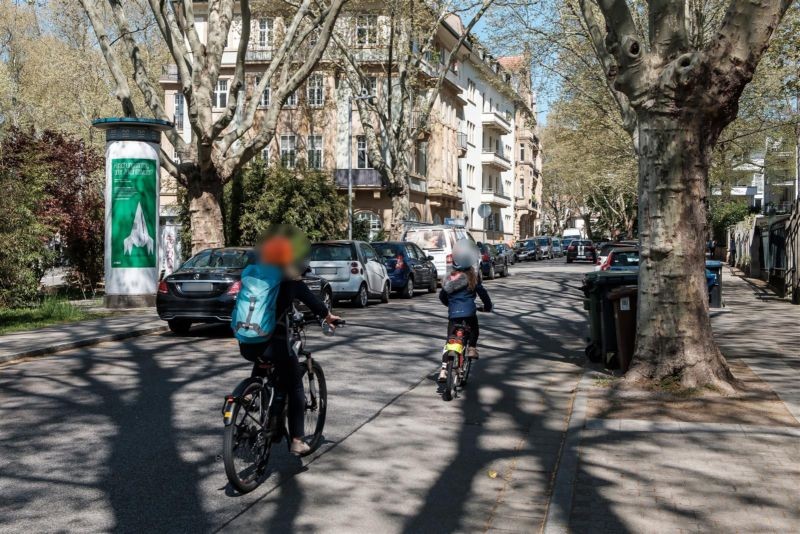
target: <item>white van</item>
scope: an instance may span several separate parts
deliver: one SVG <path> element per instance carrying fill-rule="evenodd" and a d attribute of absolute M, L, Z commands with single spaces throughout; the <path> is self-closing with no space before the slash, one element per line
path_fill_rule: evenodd
<path fill-rule="evenodd" d="M 582 239 L 583 237 L 581 231 L 577 228 L 566 228 L 562 233 L 562 239 Z"/>
<path fill-rule="evenodd" d="M 423 249 L 428 255 L 432 256 L 441 282 L 452 272 L 453 248 L 456 242 L 465 238 L 476 244 L 475 240 L 465 228 L 447 225 L 420 225 L 407 228 L 403 240 L 411 242 Z M 480 272 L 478 264 L 476 261 L 476 271 Z"/>

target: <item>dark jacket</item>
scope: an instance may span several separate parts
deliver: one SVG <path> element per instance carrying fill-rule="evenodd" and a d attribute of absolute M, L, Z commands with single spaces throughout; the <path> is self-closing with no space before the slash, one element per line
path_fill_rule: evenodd
<path fill-rule="evenodd" d="M 285 331 L 286 325 L 285 321 L 286 313 L 291 311 L 292 305 L 295 300 L 298 300 L 306 305 L 314 315 L 320 318 L 326 317 L 329 312 L 325 305 L 308 287 L 301 279 L 285 279 L 281 283 L 278 295 L 276 301 L 276 315 L 278 322 L 273 337 L 285 337 Z"/>
<path fill-rule="evenodd" d="M 443 304 L 448 306 L 448 318 L 453 319 L 475 316 L 477 310 L 475 299 L 476 295 L 480 297 L 483 303 L 485 312 L 491 311 L 492 307 L 491 300 L 487 291 L 479 281 L 474 291 L 469 289 L 466 276 L 462 274 L 454 278 L 450 277 L 447 278 L 439 294 L 439 299 Z"/>

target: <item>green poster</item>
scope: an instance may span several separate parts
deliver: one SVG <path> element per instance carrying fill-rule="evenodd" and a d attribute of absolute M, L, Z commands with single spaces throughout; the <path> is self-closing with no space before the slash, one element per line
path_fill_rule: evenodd
<path fill-rule="evenodd" d="M 130 267 L 151 268 L 156 267 L 156 255 L 157 187 L 157 162 L 151 159 L 135 158 L 122 158 L 112 160 L 111 169 L 111 262 L 113 268 L 126 268 Z"/>

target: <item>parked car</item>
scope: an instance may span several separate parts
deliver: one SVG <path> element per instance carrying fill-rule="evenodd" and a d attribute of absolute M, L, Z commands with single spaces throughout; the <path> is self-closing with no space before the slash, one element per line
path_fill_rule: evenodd
<path fill-rule="evenodd" d="M 175 271 L 160 281 L 156 297 L 156 307 L 160 318 L 168 322 L 171 332 L 182 335 L 186 334 L 194 323 L 226 323 L 230 321 L 235 300 L 241 286 L 241 274 L 245 267 L 255 262 L 257 258 L 255 251 L 250 248 L 229 247 L 203 250 L 188 260 Z M 325 279 L 307 272 L 302 278 L 310 289 L 331 309 L 333 300 L 331 286 Z M 306 308 L 298 303 L 301 310 L 307 312 Z"/>
<path fill-rule="evenodd" d="M 494 245 L 486 243 L 478 243 L 478 247 L 480 254 L 480 264 L 481 274 L 488 279 L 492 280 L 498 275 L 504 277 L 508 275 L 508 264 L 507 260 L 497 249 Z"/>
<path fill-rule="evenodd" d="M 405 231 L 404 241 L 414 243 L 428 255 L 432 256 L 441 283 L 452 271 L 453 249 L 454 244 L 463 239 L 467 239 L 475 243 L 474 237 L 464 228 L 450 225 L 420 225 L 412 227 Z M 477 260 L 474 268 L 479 269 L 479 264 Z"/>
<path fill-rule="evenodd" d="M 537 261 L 542 259 L 543 255 L 540 247 L 535 239 L 528 239 L 523 242 L 519 252 L 518 253 L 518 257 L 520 261 Z"/>
<path fill-rule="evenodd" d="M 568 248 L 571 242 L 580 238 L 570 237 L 564 237 L 562 238 L 561 239 L 561 245 L 563 250 L 566 251 Z"/>
<path fill-rule="evenodd" d="M 367 242 L 342 240 L 321 242 L 312 244 L 309 265 L 315 275 L 324 277 L 330 284 L 334 301 L 349 300 L 358 307 L 366 307 L 370 298 L 379 298 L 383 302 L 388 302 L 391 289 L 391 284 L 386 267 L 373 248 Z"/>
<path fill-rule="evenodd" d="M 561 239 L 553 237 L 552 240 L 552 252 L 554 257 L 562 257 L 564 254 L 564 250 L 562 247 Z"/>
<path fill-rule="evenodd" d="M 574 261 L 588 261 L 594 263 L 597 261 L 597 250 L 593 243 L 590 240 L 574 239 L 570 243 L 566 250 L 566 262 L 571 263 Z"/>
<path fill-rule="evenodd" d="M 386 267 L 391 283 L 391 288 L 407 298 L 412 298 L 416 289 L 426 289 L 431 293 L 436 292 L 438 281 L 438 274 L 432 256 L 424 253 L 416 244 L 409 242 L 374 242 L 370 244 Z"/>
<path fill-rule="evenodd" d="M 595 270 L 600 270 L 600 266 L 604 263 L 609 254 L 614 248 L 624 247 L 627 245 L 617 242 L 608 242 L 600 244 L 595 248 L 598 250 Z"/>
<path fill-rule="evenodd" d="M 517 254 L 515 250 L 506 243 L 500 243 L 495 245 L 499 253 L 506 258 L 508 264 L 513 265 L 517 260 Z"/>
<path fill-rule="evenodd" d="M 541 250 L 543 258 L 548 259 L 552 259 L 554 256 L 552 246 L 552 238 L 545 236 L 541 236 L 535 238 L 535 239 Z"/>
<path fill-rule="evenodd" d="M 639 252 L 638 248 L 632 247 L 618 247 L 612 249 L 600 267 L 601 271 L 639 271 Z"/>

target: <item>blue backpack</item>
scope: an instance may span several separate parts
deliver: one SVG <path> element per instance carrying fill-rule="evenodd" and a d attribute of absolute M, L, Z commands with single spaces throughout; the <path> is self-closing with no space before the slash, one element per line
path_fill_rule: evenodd
<path fill-rule="evenodd" d="M 242 272 L 240 290 L 237 296 L 232 315 L 231 326 L 238 341 L 245 344 L 268 342 L 276 325 L 276 302 L 282 278 L 282 271 L 275 266 L 261 265 L 248 265 Z"/>

